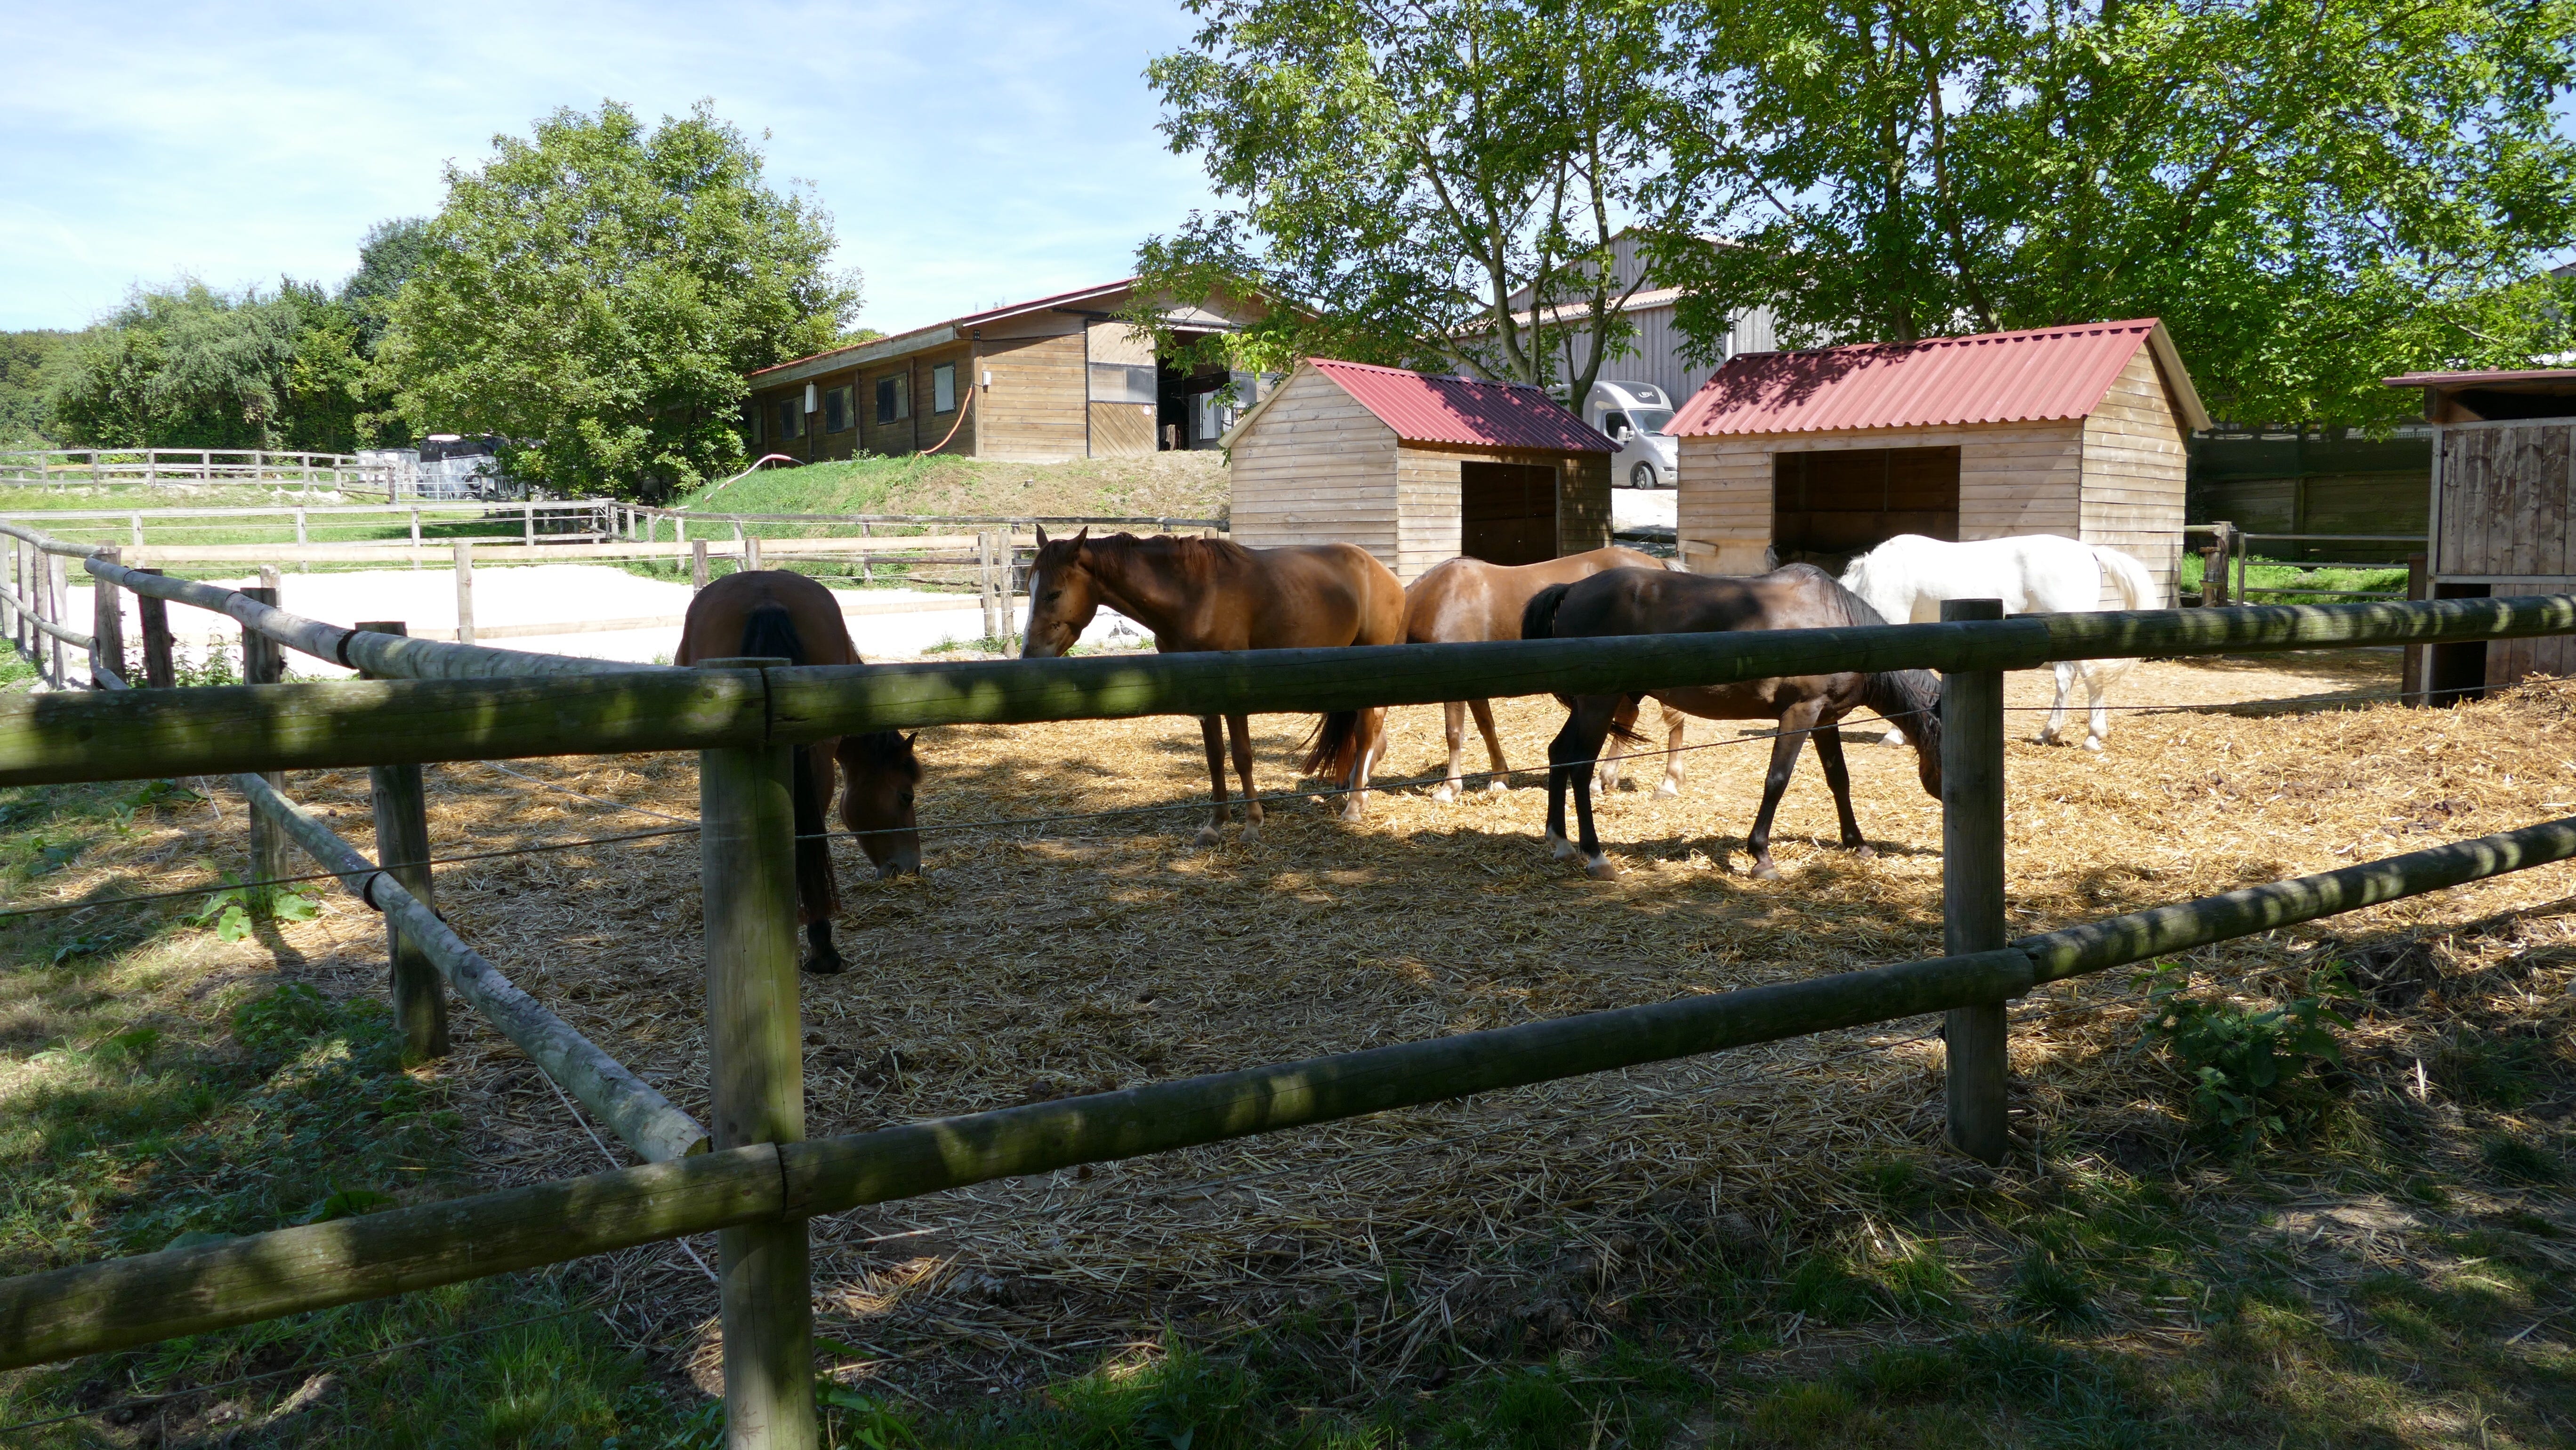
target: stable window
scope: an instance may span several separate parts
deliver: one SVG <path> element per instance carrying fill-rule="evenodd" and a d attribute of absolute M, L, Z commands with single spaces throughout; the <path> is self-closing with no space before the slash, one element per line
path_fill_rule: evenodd
<path fill-rule="evenodd" d="M 776 435 L 779 441 L 792 441 L 804 435 L 804 413 L 800 397 L 792 396 L 777 402 L 774 411 L 778 425 Z"/>
<path fill-rule="evenodd" d="M 883 424 L 904 420 L 908 417 L 908 375 L 898 374 L 879 379 L 876 384 L 876 422 Z"/>
<path fill-rule="evenodd" d="M 1466 462 L 1461 464 L 1461 553 L 1494 564 L 1516 566 L 1546 561 L 1557 556 L 1558 469 L 1552 465 Z"/>
<path fill-rule="evenodd" d="M 952 363 L 941 363 L 933 367 L 934 414 L 942 414 L 954 411 L 957 406 L 956 379 L 956 365 Z"/>
<path fill-rule="evenodd" d="M 1959 447 L 1786 451 L 1774 455 L 1773 545 L 1780 563 L 1807 561 L 1839 569 L 1847 559 L 1903 533 L 1950 541 L 1958 539 L 1960 451 Z"/>
<path fill-rule="evenodd" d="M 762 420 L 761 411 L 755 403 L 746 402 L 742 407 L 743 426 L 748 442 L 755 447 L 762 441 Z"/>
<path fill-rule="evenodd" d="M 848 430 L 854 423 L 851 388 L 845 385 L 826 390 L 823 396 L 824 427 L 827 433 L 836 433 Z"/>

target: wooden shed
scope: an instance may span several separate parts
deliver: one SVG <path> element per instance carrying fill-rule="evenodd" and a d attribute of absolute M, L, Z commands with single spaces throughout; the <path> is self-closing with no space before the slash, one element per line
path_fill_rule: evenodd
<path fill-rule="evenodd" d="M 1676 416 L 1669 429 L 1679 437 L 1678 536 L 1684 562 L 1703 573 L 1748 574 L 1800 559 L 1838 570 L 1846 559 L 1903 532 L 1961 541 L 2046 533 L 2117 546 L 2144 562 L 2170 604 L 2178 573 L 2184 523 L 2188 436 L 2210 423 L 2166 330 L 2153 318 L 1920 341 L 1741 355 L 1727 362 Z M 2105 604 L 2118 603 L 2105 579 Z"/>
<path fill-rule="evenodd" d="M 2433 598 L 2576 593 L 2576 529 L 2570 528 L 2571 492 L 2576 492 L 2576 369 L 2419 373 L 2387 379 L 2389 386 L 2423 388 L 2433 436 L 2427 583 Z M 2456 699 L 2512 684 L 2533 673 L 2576 676 L 2576 638 L 2563 636 L 2431 646 L 2426 652 L 2427 677 L 2409 681 L 2410 692 L 2429 688 L 2436 699 Z"/>
<path fill-rule="evenodd" d="M 1329 360 L 1308 360 L 1255 405 L 1227 436 L 1232 476 L 1231 537 L 1253 547 L 1350 541 L 1368 549 L 1407 584 L 1434 565 L 1461 554 L 1515 566 L 1605 546 L 1612 532 L 1609 461 L 1617 446 L 1537 388 Z"/>
<path fill-rule="evenodd" d="M 780 454 L 810 462 L 855 456 L 924 453 L 1024 463 L 1216 448 L 1236 406 L 1248 405 L 1261 380 L 1157 353 L 1149 336 L 1137 334 L 1119 316 L 1137 300 L 1132 279 L 974 313 L 749 373 L 742 424 L 751 455 Z M 1255 311 L 1218 298 L 1194 306 L 1166 302 L 1158 308 L 1179 346 L 1234 328 Z"/>

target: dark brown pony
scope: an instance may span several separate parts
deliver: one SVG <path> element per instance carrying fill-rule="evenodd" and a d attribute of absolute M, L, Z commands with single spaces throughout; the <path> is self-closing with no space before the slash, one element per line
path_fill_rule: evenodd
<path fill-rule="evenodd" d="M 910 737 L 889 731 L 819 741 L 794 751 L 792 783 L 800 921 L 806 926 L 811 953 L 803 965 L 808 972 L 835 973 L 846 967 L 832 940 L 832 920 L 840 908 L 824 825 L 837 763 L 848 775 L 840 818 L 884 879 L 920 870 L 920 850 L 914 803 L 923 772 Z M 749 571 L 723 576 L 695 595 L 688 609 L 676 664 L 726 657 L 782 657 L 800 665 L 861 665 L 833 592 L 804 575 L 783 571 Z"/>
<path fill-rule="evenodd" d="M 1666 707 L 1710 719 L 1775 719 L 1779 724 L 1759 812 L 1746 843 L 1758 878 L 1778 876 L 1769 851 L 1771 824 L 1804 742 L 1811 733 L 1839 814 L 1842 845 L 1871 856 L 1852 809 L 1848 773 L 1835 727 L 1847 712 L 1865 706 L 1890 721 L 1916 749 L 1921 785 L 1937 799 L 1940 793 L 1939 684 L 1927 671 L 1833 673 L 1650 692 Z M 1886 623 L 1870 606 L 1812 565 L 1794 564 L 1750 578 L 1694 575 L 1663 570 L 1617 569 L 1569 585 L 1552 586 L 1533 597 L 1524 614 L 1523 637 L 1531 639 L 1874 625 Z M 1571 698 L 1569 718 L 1550 746 L 1548 840 L 1558 858 L 1580 853 L 1591 876 L 1605 879 L 1618 873 L 1598 846 L 1585 764 L 1597 757 L 1622 708 L 1632 708 L 1639 695 Z M 1567 843 L 1563 797 L 1570 781 L 1579 818 L 1579 842 Z"/>
<path fill-rule="evenodd" d="M 1532 596 L 1549 585 L 1571 583 L 1611 568 L 1666 568 L 1654 555 L 1614 546 L 1522 566 L 1503 566 L 1464 556 L 1442 562 L 1418 577 L 1405 591 L 1405 643 L 1462 643 L 1521 639 L 1522 614 Z M 1508 789 L 1507 766 L 1488 699 L 1446 703 L 1447 778 L 1432 792 L 1435 801 L 1452 802 L 1460 791 L 1465 716 L 1471 711 L 1488 751 L 1493 775 L 1486 788 L 1496 793 Z M 1677 796 L 1681 782 L 1679 756 L 1686 716 L 1666 709 L 1667 769 L 1656 796 Z M 1620 773 L 1619 756 L 1604 756 L 1599 767 L 1599 789 L 1615 789 Z"/>
<path fill-rule="evenodd" d="M 1030 604 L 1022 657 L 1051 658 L 1069 651 L 1104 603 L 1150 631 L 1162 653 L 1393 644 L 1403 640 L 1403 589 L 1394 576 L 1367 551 L 1347 544 L 1252 549 L 1213 539 L 1120 534 L 1089 541 L 1087 528 L 1073 538 L 1049 540 L 1041 527 L 1029 581 Z M 1364 813 L 1369 772 L 1384 749 L 1383 708 L 1325 714 L 1303 768 L 1350 787 L 1342 818 L 1356 822 Z M 1231 730 L 1233 762 L 1246 796 L 1244 842 L 1257 841 L 1262 812 L 1254 786 L 1247 716 L 1235 715 L 1201 719 L 1214 800 L 1213 813 L 1196 842 L 1213 846 L 1227 817 L 1225 730 Z"/>

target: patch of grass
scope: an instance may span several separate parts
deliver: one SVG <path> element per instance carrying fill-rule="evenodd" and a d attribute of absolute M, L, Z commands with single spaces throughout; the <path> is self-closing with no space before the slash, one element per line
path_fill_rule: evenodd
<path fill-rule="evenodd" d="M 2486 1136 L 2480 1143 L 2481 1157 L 2487 1168 L 2499 1178 L 2509 1183 L 2528 1185 L 2553 1185 L 2563 1182 L 2567 1176 L 2565 1163 L 2556 1155 L 2518 1135 L 2499 1133 Z"/>
<path fill-rule="evenodd" d="M 2430 1075 L 2446 1094 L 2462 1102 L 2488 1108 L 2511 1109 L 2523 1106 L 2547 1090 L 2548 1044 L 2536 1037 L 2502 1035 L 2463 1028 L 2444 1041 L 2427 1063 Z"/>

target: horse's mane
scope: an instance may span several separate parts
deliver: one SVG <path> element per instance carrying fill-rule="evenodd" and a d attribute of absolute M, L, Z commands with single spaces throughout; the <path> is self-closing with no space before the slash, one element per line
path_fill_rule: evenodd
<path fill-rule="evenodd" d="M 1179 535 L 1160 535 L 1141 537 L 1128 532 L 1120 533 L 1087 541 L 1090 548 L 1098 551 L 1131 553 L 1176 559 L 1187 564 L 1227 563 L 1234 564 L 1248 563 L 1251 556 L 1246 548 L 1229 540 Z"/>
<path fill-rule="evenodd" d="M 862 769 L 883 769 L 901 766 L 911 757 L 911 744 L 899 731 L 887 730 L 842 737 L 841 749 L 847 757 L 856 757 L 849 762 Z"/>
<path fill-rule="evenodd" d="M 1815 590 L 1827 613 L 1840 616 L 1826 621 L 1830 625 L 1865 626 L 1885 625 L 1890 622 L 1862 597 L 1821 569 L 1811 564 L 1800 562 L 1781 566 L 1771 571 L 1767 577 L 1786 582 L 1804 582 Z"/>
<path fill-rule="evenodd" d="M 1909 669 L 1865 674 L 1862 683 L 1862 704 L 1897 726 L 1911 739 L 1925 742 L 1937 750 L 1940 680 L 1932 671 Z M 1793 563 L 1772 571 L 1771 577 L 1799 580 L 1810 583 L 1827 613 L 1840 616 L 1831 623 L 1854 626 L 1880 626 L 1890 622 L 1868 601 L 1823 570 L 1805 563 Z"/>

